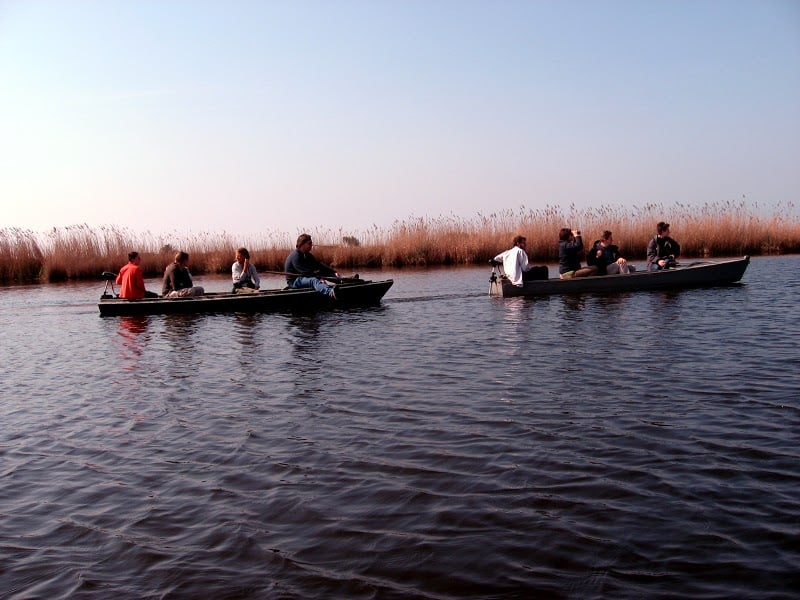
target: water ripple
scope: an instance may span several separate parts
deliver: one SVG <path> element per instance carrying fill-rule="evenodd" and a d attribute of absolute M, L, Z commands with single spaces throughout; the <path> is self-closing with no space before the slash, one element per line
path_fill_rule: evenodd
<path fill-rule="evenodd" d="M 484 270 L 437 271 L 435 277 L 395 275 L 398 287 L 380 308 L 311 314 L 217 315 L 100 319 L 85 298 L 97 296 L 84 285 L 64 286 L 56 299 L 45 289 L 14 289 L 20 297 L 0 305 L 4 339 L 0 378 L 0 532 L 0 596 L 11 598 L 480 598 L 733 597 L 792 598 L 798 588 L 800 495 L 797 321 L 792 316 L 797 291 L 768 284 L 794 264 L 790 258 L 754 260 L 744 285 L 713 290 L 505 301 L 484 297 Z M 31 321 L 30 304 L 42 306 Z"/>

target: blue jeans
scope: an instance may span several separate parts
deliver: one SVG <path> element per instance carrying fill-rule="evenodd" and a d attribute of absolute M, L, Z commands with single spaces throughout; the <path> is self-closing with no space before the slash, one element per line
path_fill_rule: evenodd
<path fill-rule="evenodd" d="M 321 293 L 330 296 L 333 294 L 333 288 L 322 282 L 319 278 L 313 277 L 297 277 L 290 286 L 292 289 L 307 288 L 312 288 Z"/>

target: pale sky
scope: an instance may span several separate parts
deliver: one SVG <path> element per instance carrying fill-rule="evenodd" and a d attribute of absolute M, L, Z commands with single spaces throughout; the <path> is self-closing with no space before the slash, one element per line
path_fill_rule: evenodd
<path fill-rule="evenodd" d="M 263 0 L 0 0 L 0 226 L 44 231 L 73 224 L 114 225 L 139 232 L 192 231 L 252 234 L 322 228 L 356 231 L 422 216 L 473 217 L 507 209 L 610 205 L 634 208 L 649 203 L 697 205 L 743 199 L 760 208 L 800 203 L 800 0 L 471 1 L 457 0 Z"/>

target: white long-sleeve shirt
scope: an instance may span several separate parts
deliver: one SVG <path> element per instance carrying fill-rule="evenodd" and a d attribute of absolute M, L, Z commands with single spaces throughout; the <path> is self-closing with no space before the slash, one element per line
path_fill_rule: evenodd
<path fill-rule="evenodd" d="M 523 286 L 523 272 L 528 272 L 531 268 L 526 251 L 518 246 L 514 247 L 496 256 L 494 260 L 503 263 L 503 270 L 513 285 L 519 286 Z"/>
<path fill-rule="evenodd" d="M 234 284 L 241 283 L 249 277 L 258 290 L 260 286 L 260 280 L 255 267 L 252 263 L 248 263 L 248 268 L 246 273 L 244 273 L 242 265 L 237 261 L 235 261 L 232 266 L 232 279 Z"/>

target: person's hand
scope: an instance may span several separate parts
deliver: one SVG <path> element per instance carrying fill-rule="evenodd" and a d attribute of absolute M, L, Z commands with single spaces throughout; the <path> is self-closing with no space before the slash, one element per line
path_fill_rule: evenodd
<path fill-rule="evenodd" d="M 616 261 L 620 266 L 624 266 L 626 263 L 627 262 L 625 258 L 620 258 Z"/>
<path fill-rule="evenodd" d="M 577 237 L 580 236 L 581 236 L 581 231 L 579 230 L 572 230 L 572 234 Z"/>
<path fill-rule="evenodd" d="M 602 250 L 598 249 L 596 253 L 596 255 L 599 259 L 602 256 L 603 252 Z"/>
<path fill-rule="evenodd" d="M 658 265 L 662 267 L 666 266 L 667 262 L 667 261 L 663 259 L 659 259 L 661 260 L 658 260 Z"/>

